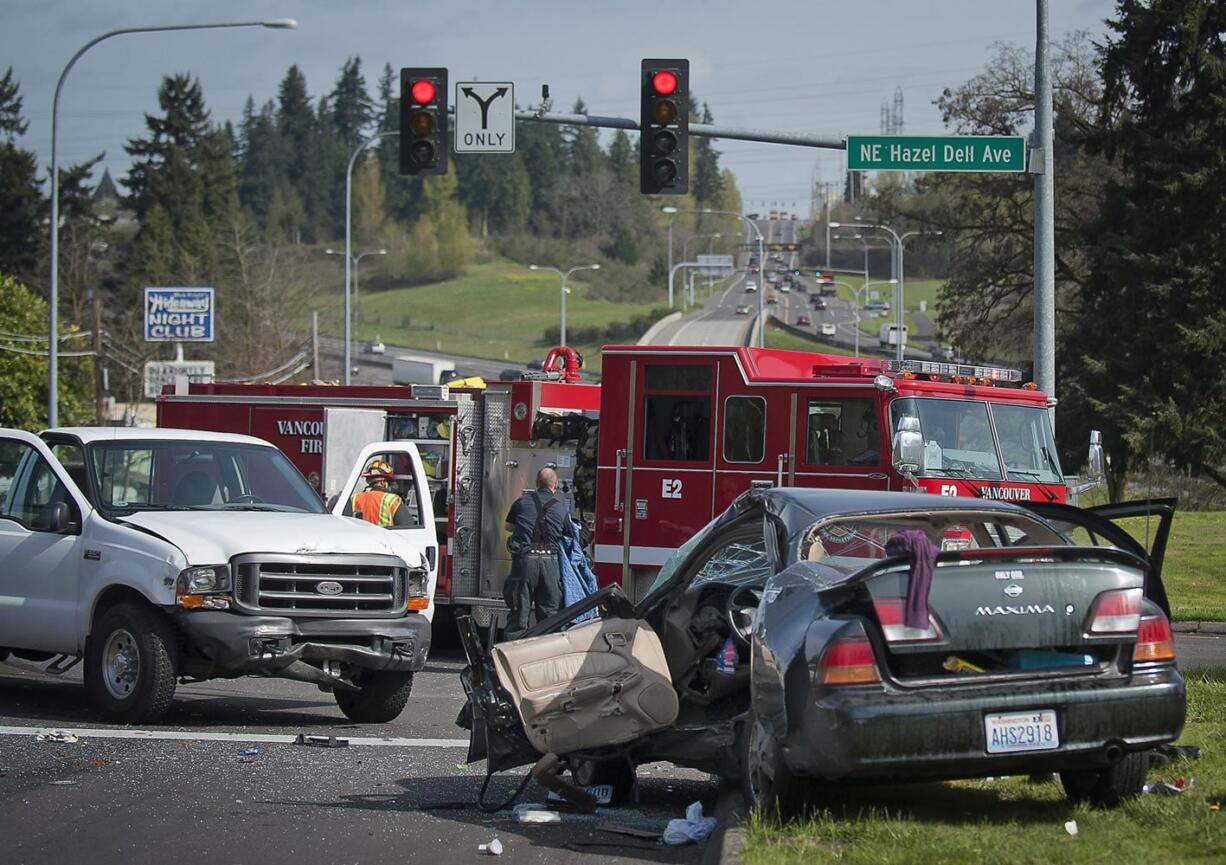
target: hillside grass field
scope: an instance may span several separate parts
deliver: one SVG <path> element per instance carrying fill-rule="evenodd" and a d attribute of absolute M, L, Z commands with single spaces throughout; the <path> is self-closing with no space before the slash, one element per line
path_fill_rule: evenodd
<path fill-rule="evenodd" d="M 544 329 L 560 324 L 560 279 L 551 272 L 532 271 L 514 262 L 499 260 L 470 267 L 467 274 L 454 280 L 411 286 L 361 290 L 355 306 L 353 333 L 360 342 L 379 338 L 387 344 L 520 363 L 542 358 L 551 346 L 544 341 Z M 656 304 L 618 303 L 587 298 L 585 281 L 573 277 L 568 281 L 567 330 L 588 326 L 601 326 L 649 314 Z M 339 286 L 318 298 L 316 307 L 327 312 L 324 321 L 328 331 L 340 335 L 342 292 Z M 588 369 L 598 373 L 600 361 L 599 345 L 577 345 Z"/>

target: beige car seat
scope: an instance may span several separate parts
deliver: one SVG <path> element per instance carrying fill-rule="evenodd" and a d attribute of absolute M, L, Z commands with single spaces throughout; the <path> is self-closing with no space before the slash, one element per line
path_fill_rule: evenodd
<path fill-rule="evenodd" d="M 497 644 L 491 653 L 500 683 L 511 694 L 530 742 L 539 752 L 563 755 L 582 749 L 621 744 L 673 724 L 680 707 L 659 638 L 647 624 L 631 619 L 605 619 L 579 625 L 565 632 Z"/>

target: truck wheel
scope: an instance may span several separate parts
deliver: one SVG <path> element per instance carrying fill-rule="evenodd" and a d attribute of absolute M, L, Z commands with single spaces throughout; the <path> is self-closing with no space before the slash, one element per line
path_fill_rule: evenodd
<path fill-rule="evenodd" d="M 172 703 L 175 690 L 178 650 L 172 628 L 162 615 L 134 604 L 124 603 L 111 608 L 99 619 L 88 641 L 85 657 L 84 679 L 88 693 L 96 706 L 117 721 L 135 723 L 156 721 L 166 713 Z"/>
<path fill-rule="evenodd" d="M 394 720 L 404 708 L 410 695 L 413 682 L 413 672 L 385 672 L 364 671 L 354 682 L 362 689 L 358 692 L 337 689 L 334 693 L 335 699 L 342 712 L 351 720 L 362 723 L 382 723 Z"/>
<path fill-rule="evenodd" d="M 742 735 L 742 779 L 743 795 L 747 809 L 757 809 L 766 817 L 774 816 L 786 820 L 800 815 L 806 806 L 809 790 L 805 779 L 795 776 L 787 766 L 778 744 L 756 717 L 756 713 L 751 710 L 746 719 Z"/>
<path fill-rule="evenodd" d="M 1118 762 L 1104 770 L 1079 770 L 1059 773 L 1067 796 L 1073 802 L 1086 802 L 1099 808 L 1116 808 L 1125 801 L 1141 794 L 1149 767 L 1148 755 L 1142 752 L 1134 752 L 1126 755 Z"/>

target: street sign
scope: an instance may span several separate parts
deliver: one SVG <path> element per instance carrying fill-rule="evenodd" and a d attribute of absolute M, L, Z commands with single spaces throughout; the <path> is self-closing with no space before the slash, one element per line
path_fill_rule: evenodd
<path fill-rule="evenodd" d="M 154 361 L 146 362 L 144 368 L 144 390 L 146 398 L 156 398 L 161 392 L 164 385 L 173 384 L 177 376 L 186 376 L 190 383 L 212 384 L 215 374 L 215 362 L 202 361 Z"/>
<path fill-rule="evenodd" d="M 1020 136 L 847 136 L 847 168 L 852 170 L 954 171 L 959 172 L 1024 172 L 1026 168 L 1026 140 Z"/>
<path fill-rule="evenodd" d="M 455 103 L 455 130 L 454 151 L 458 153 L 514 153 L 515 147 L 514 86 L 512 82 L 456 82 Z"/>
<path fill-rule="evenodd" d="M 215 293 L 213 288 L 161 287 L 145 287 L 145 342 L 213 342 L 215 338 L 214 320 L 215 304 Z"/>
<path fill-rule="evenodd" d="M 697 255 L 697 259 L 699 274 L 705 276 L 722 276 L 731 273 L 734 267 L 733 255 Z"/>

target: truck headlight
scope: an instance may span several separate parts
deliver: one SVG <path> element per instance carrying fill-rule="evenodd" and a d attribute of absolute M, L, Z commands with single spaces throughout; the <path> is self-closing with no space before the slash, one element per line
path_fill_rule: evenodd
<path fill-rule="evenodd" d="M 429 605 L 429 600 L 427 596 L 427 590 L 428 572 L 417 569 L 409 570 L 406 585 L 407 606 L 410 611 L 418 611 L 425 610 Z"/>
<path fill-rule="evenodd" d="M 230 591 L 231 587 L 230 571 L 226 564 L 216 566 L 200 566 L 190 567 L 182 571 L 179 576 L 178 586 L 180 595 L 216 594 Z"/>

